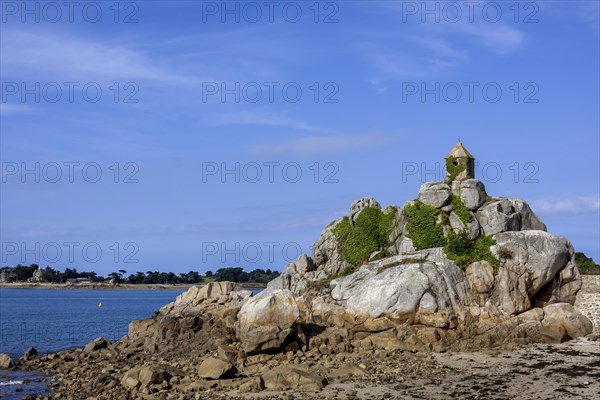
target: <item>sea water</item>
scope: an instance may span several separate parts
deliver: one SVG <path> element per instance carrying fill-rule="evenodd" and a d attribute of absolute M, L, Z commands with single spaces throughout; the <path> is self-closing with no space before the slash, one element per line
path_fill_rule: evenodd
<path fill-rule="evenodd" d="M 34 347 L 41 354 L 77 347 L 81 347 L 97 337 L 103 337 L 112 341 L 118 340 L 127 334 L 128 325 L 132 320 L 149 318 L 162 306 L 173 301 L 184 290 L 127 290 L 43 289 L 0 289 L 0 353 L 6 353 L 16 360 L 30 347 Z M 18 398 L 29 393 L 42 391 L 45 387 L 44 377 L 38 374 L 22 371 L 0 371 L 0 398 Z"/>

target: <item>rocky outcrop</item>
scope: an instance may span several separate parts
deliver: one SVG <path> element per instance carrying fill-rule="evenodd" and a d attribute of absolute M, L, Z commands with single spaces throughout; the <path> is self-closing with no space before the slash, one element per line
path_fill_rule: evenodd
<path fill-rule="evenodd" d="M 465 232 L 472 241 L 490 235 L 495 243 L 488 249 L 498 265 L 482 260 L 474 260 L 462 270 L 439 248 L 416 251 L 406 230 L 407 218 L 402 209 L 397 209 L 388 247 L 372 255 L 370 261 L 349 275 L 337 278 L 342 270 L 348 270 L 332 230 L 340 220 L 333 222 L 327 226 L 314 246 L 312 259 L 305 255 L 289 265 L 279 279 L 274 281 L 261 296 L 262 303 L 275 295 L 273 289 L 288 289 L 301 313 L 295 324 L 302 327 L 306 339 L 296 333 L 288 337 L 298 341 L 300 347 L 316 346 L 322 351 L 362 347 L 409 348 L 489 347 L 511 342 L 532 342 L 545 340 L 540 332 L 549 332 L 549 327 L 567 338 L 585 335 L 590 329 L 584 318 L 553 315 L 574 302 L 575 296 L 581 285 L 579 274 L 575 265 L 573 248 L 567 240 L 545 232 L 546 227 L 525 202 L 519 199 L 489 198 L 481 181 L 468 179 L 450 185 L 442 182 L 425 183 L 420 189 L 418 201 L 441 210 L 436 223 L 445 225 L 443 234 Z M 370 204 L 379 209 L 378 202 L 362 199 L 352 204 L 351 211 Z M 283 344 L 281 337 L 271 333 L 268 340 Z M 314 288 L 323 287 L 319 295 L 315 295 Z M 323 331 L 315 334 L 315 326 L 321 326 Z M 574 325 L 566 329 L 565 318 Z M 450 202 L 455 195 L 460 203 Z"/>
<path fill-rule="evenodd" d="M 348 220 L 339 219 L 326 226 L 313 246 L 311 256 L 303 254 L 293 262 L 257 296 L 229 282 L 211 283 L 203 287 L 193 287 L 159 310 L 152 318 L 131 322 L 127 338 L 113 344 L 101 338 L 56 360 L 44 359 L 69 374 L 76 360 L 112 360 L 89 382 L 77 382 L 85 388 L 77 395 L 84 398 L 92 396 L 100 388 L 111 385 L 109 398 L 145 398 L 154 394 L 176 393 L 178 397 L 187 398 L 202 390 L 210 391 L 220 385 L 235 388 L 234 396 L 263 390 L 322 391 L 331 379 L 366 378 L 386 356 L 411 361 L 415 350 L 463 350 L 520 345 L 535 342 L 558 343 L 589 334 L 592 330 L 592 323 L 573 306 L 581 284 L 572 246 L 567 239 L 546 232 L 546 227 L 522 199 L 489 198 L 482 183 L 472 178 L 449 183 L 432 182 L 422 185 L 417 200 L 406 203 L 420 207 L 385 207 L 382 211 L 388 216 L 382 236 L 379 223 L 375 229 L 383 240 L 375 242 L 379 249 L 367 248 L 365 261 L 352 265 L 345 261 L 334 229 L 341 222 L 353 228 L 358 215 L 368 208 L 382 208 L 374 198 L 363 198 L 351 204 Z M 424 236 L 435 235 L 435 245 L 449 244 L 455 239 L 463 253 L 456 255 L 450 246 L 416 249 L 410 231 L 418 222 L 425 226 Z M 369 357 L 370 362 L 347 362 L 351 353 L 360 361 Z M 418 370 L 413 379 L 429 376 L 426 371 Z M 415 216 L 414 209 L 424 210 L 424 214 Z M 425 222 L 410 219 L 428 218 Z"/>
<path fill-rule="evenodd" d="M 201 287 L 194 286 L 187 291 L 178 296 L 175 302 L 166 305 L 160 309 L 160 313 L 164 315 L 176 316 L 195 315 L 201 312 L 203 306 L 211 304 L 240 304 L 251 296 L 252 292 L 247 290 L 243 290 L 231 282 L 214 282 Z"/>

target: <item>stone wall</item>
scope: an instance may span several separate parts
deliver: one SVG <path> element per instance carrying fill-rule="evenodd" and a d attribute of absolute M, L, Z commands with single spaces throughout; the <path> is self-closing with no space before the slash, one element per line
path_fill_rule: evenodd
<path fill-rule="evenodd" d="M 582 288 L 578 294 L 575 306 L 580 312 L 588 317 L 592 322 L 594 326 L 593 334 L 600 334 L 600 275 L 582 275 L 582 279 L 583 283 Z"/>

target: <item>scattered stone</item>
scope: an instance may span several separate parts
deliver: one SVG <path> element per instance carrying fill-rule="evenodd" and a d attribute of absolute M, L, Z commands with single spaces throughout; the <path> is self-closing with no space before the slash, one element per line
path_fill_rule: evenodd
<path fill-rule="evenodd" d="M 12 358 L 6 354 L 2 353 L 0 353 L 0 369 L 15 369 L 17 365 L 16 364 Z"/>
<path fill-rule="evenodd" d="M 263 375 L 262 379 L 263 379 L 265 388 L 271 390 L 288 390 L 293 389 L 307 391 L 320 391 L 327 383 L 327 379 L 298 368 L 288 368 L 284 366 L 276 369 Z"/>
<path fill-rule="evenodd" d="M 235 367 L 229 360 L 222 358 L 213 356 L 208 358 L 203 361 L 198 370 L 200 377 L 206 379 L 220 379 L 230 374 L 235 371 Z"/>
<path fill-rule="evenodd" d="M 239 390 L 242 393 L 257 393 L 263 390 L 264 389 L 264 385 L 263 381 L 261 377 L 257 377 L 259 378 L 252 379 L 240 385 Z"/>
<path fill-rule="evenodd" d="M 91 352 L 96 351 L 107 348 L 110 344 L 110 343 L 107 339 L 100 337 L 95 339 L 84 347 L 84 352 L 88 353 Z"/>

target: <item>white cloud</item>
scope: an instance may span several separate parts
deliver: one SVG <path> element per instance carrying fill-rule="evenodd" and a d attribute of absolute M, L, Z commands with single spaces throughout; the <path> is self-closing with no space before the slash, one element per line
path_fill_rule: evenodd
<path fill-rule="evenodd" d="M 577 214 L 592 213 L 600 211 L 600 196 L 574 196 L 557 199 L 540 199 L 536 201 L 532 201 L 531 205 L 534 211 L 541 214 Z"/>
<path fill-rule="evenodd" d="M 236 112 L 224 114 L 215 118 L 210 125 L 212 126 L 235 125 L 261 125 L 279 127 L 289 128 L 319 133 L 331 133 L 332 131 L 318 126 L 295 120 L 289 117 L 269 112 L 259 111 L 247 112 L 249 111 L 243 111 L 239 112 Z"/>
<path fill-rule="evenodd" d="M 354 135 L 350 134 L 342 135 L 328 135 L 312 136 L 296 138 L 278 143 L 258 144 L 250 146 L 248 150 L 251 154 L 258 155 L 279 155 L 290 154 L 307 155 L 320 153 L 361 149 L 372 147 L 381 146 L 387 142 L 386 136 L 374 133 L 368 133 L 361 135 Z"/>
<path fill-rule="evenodd" d="M 89 80 L 116 79 L 143 80 L 165 83 L 185 84 L 194 81 L 144 53 L 117 42 L 105 42 L 52 32 L 41 32 L 12 29 L 3 29 L 1 44 L 2 48 L 0 64 L 5 77 L 27 79 L 27 74 L 39 79 Z"/>

